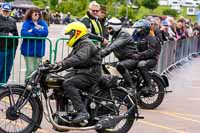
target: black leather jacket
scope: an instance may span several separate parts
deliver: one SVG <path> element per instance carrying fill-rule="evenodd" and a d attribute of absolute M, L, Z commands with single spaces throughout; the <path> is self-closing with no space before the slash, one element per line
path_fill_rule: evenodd
<path fill-rule="evenodd" d="M 161 49 L 161 45 L 158 39 L 156 38 L 158 37 L 148 36 L 144 39 L 143 40 L 145 41 L 141 41 L 144 43 L 137 43 L 139 44 L 138 46 L 139 54 L 138 52 L 139 58 L 140 60 L 153 59 L 158 59 L 158 58 L 160 54 Z"/>
<path fill-rule="evenodd" d="M 0 36 L 8 36 L 9 34 L 9 32 L 13 34 L 13 36 L 18 36 L 17 26 L 16 25 L 16 21 L 11 17 L 5 17 L 0 14 Z M 5 38 L 0 38 L 0 51 L 5 51 L 6 49 L 6 41 L 7 43 L 7 49 L 10 49 L 15 48 L 16 50 L 18 43 L 18 39 L 7 39 L 7 42 Z"/>
<path fill-rule="evenodd" d="M 119 60 L 123 60 L 126 59 L 131 58 L 130 55 L 138 52 L 137 47 L 137 45 L 135 45 L 131 35 L 127 32 L 123 30 L 121 30 L 119 31 L 113 35 L 111 44 L 107 46 L 104 50 L 107 51 L 107 55 L 108 54 L 112 52 L 114 52 L 114 54 Z"/>
<path fill-rule="evenodd" d="M 76 74 L 82 74 L 87 75 L 91 77 L 95 80 L 99 80 L 101 76 L 102 59 L 101 59 L 100 55 L 100 51 L 98 47 L 94 44 L 92 43 L 90 39 L 89 39 L 85 36 L 78 40 L 74 46 L 72 51 L 69 55 L 68 57 L 64 58 L 63 62 L 62 60 L 63 68 L 66 69 L 73 67 L 74 69 Z"/>

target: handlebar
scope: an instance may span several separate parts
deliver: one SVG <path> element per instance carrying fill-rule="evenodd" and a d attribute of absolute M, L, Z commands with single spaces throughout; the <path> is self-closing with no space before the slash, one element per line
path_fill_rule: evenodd
<path fill-rule="evenodd" d="M 53 67 L 56 65 L 52 64 L 41 64 L 38 69 L 40 70 L 38 71 L 44 72 L 48 72 L 53 69 Z"/>
<path fill-rule="evenodd" d="M 50 62 L 46 61 L 44 62 L 43 62 L 39 65 L 38 69 L 40 72 L 49 73 L 55 73 L 59 71 L 57 70 L 56 69 L 57 65 L 55 64 L 51 64 Z M 71 72 L 75 70 L 68 69 L 64 71 Z"/>

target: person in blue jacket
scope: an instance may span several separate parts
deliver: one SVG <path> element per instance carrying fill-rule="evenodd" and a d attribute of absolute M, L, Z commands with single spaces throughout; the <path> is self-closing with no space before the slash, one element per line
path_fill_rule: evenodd
<path fill-rule="evenodd" d="M 38 66 L 42 59 L 42 58 L 45 54 L 45 39 L 23 39 L 23 41 L 21 47 L 21 53 L 24 57 L 26 64 L 26 77 L 30 75 Z M 21 32 L 21 36 L 30 37 L 47 37 L 48 35 L 48 28 L 47 24 L 42 18 L 42 16 L 39 9 L 37 8 L 32 8 L 27 11 L 27 12 L 24 19 L 25 20 L 22 27 Z"/>

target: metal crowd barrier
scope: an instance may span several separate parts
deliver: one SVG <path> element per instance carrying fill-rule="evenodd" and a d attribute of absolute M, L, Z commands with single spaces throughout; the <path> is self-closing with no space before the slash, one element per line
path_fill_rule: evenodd
<path fill-rule="evenodd" d="M 16 36 L 12 37 L 8 36 L 0 36 L 0 40 L 2 38 L 14 38 L 19 40 L 18 47 L 16 51 L 15 57 L 13 57 L 14 63 L 12 70 L 12 72 L 9 79 L 9 82 L 22 83 L 24 82 L 25 78 L 25 64 L 24 59 L 22 59 L 23 56 L 21 55 L 20 48 L 23 39 L 33 39 L 37 40 L 41 39 L 46 40 L 46 46 L 45 55 L 43 58 L 43 60 L 47 59 L 54 63 L 61 60 L 66 57 L 67 57 L 71 50 L 71 48 L 65 46 L 68 40 L 65 38 L 58 38 L 56 41 L 55 45 L 55 49 L 54 50 L 52 46 L 52 42 L 49 38 L 39 37 L 26 37 Z M 189 38 L 177 41 L 173 41 L 165 42 L 162 46 L 161 52 L 159 58 L 157 68 L 157 72 L 162 73 L 166 72 L 167 71 L 172 67 L 176 66 L 179 63 L 186 59 L 193 54 L 200 53 L 200 39 L 197 37 L 191 37 L 193 38 Z M 104 59 L 104 62 L 116 62 L 117 60 L 113 54 L 111 54 Z M 6 74 L 3 73 L 2 72 L 0 76 L 4 76 L 5 79 Z M 6 44 L 0 44 L 1 45 L 8 45 Z M 6 70 L 6 66 L 4 66 L 5 68 Z M 0 83 L 0 85 L 2 84 L 4 83 Z"/>
<path fill-rule="evenodd" d="M 28 44 L 30 40 L 33 39 L 34 39 L 35 46 L 34 47 L 36 47 L 37 40 L 44 40 L 45 46 L 45 55 L 43 58 L 43 59 L 47 59 L 51 61 L 52 63 L 52 55 L 53 57 L 52 51 L 53 53 L 52 43 L 50 39 L 45 37 L 31 37 L 13 36 L 0 36 L 1 42 L 3 39 L 4 40 L 4 44 L 2 42 L 0 44 L 0 46 L 4 45 L 6 49 L 1 49 L 0 52 L 3 53 L 7 54 L 6 50 L 7 51 L 12 50 L 12 55 L 13 55 L 11 60 L 15 61 L 13 63 L 13 64 L 11 73 L 9 78 L 8 83 L 24 83 L 25 78 L 25 74 L 26 68 L 25 61 L 23 55 L 21 54 L 21 50 L 20 50 L 23 39 L 27 39 Z M 0 72 L 1 73 L 0 76 L 2 76 L 1 79 L 3 76 L 3 81 L 4 82 L 0 81 L 0 85 L 5 84 L 6 82 L 7 77 L 8 79 L 6 72 L 8 71 L 6 70 L 8 67 L 8 61 L 6 57 L 5 57 L 4 61 L 3 65 L 4 63 L 3 69 L 4 67 L 4 72 Z M 13 41 L 13 46 L 14 46 L 16 42 L 14 41 L 18 41 L 18 45 L 16 49 L 10 49 L 8 46 L 8 41 L 12 39 Z M 35 54 L 35 52 L 37 51 L 34 51 L 34 56 Z M 33 49 L 37 50 L 35 48 Z M 29 47 L 28 45 L 27 47 Z"/>
<path fill-rule="evenodd" d="M 170 68 L 175 67 L 183 61 L 187 60 L 191 55 L 196 54 L 200 52 L 200 47 L 199 49 L 200 43 L 200 39 L 197 37 L 193 37 L 189 38 L 176 41 L 173 41 L 165 42 L 163 46 L 162 47 L 158 62 L 157 70 L 159 73 L 163 73 L 168 72 Z"/>
<path fill-rule="evenodd" d="M 183 60 L 189 56 L 193 54 L 198 53 L 200 52 L 200 39 L 197 37 L 192 37 L 190 38 L 184 39 L 176 41 L 170 41 L 164 42 L 164 44 L 162 46 L 161 51 L 158 62 L 157 67 L 157 72 L 162 73 L 166 72 L 167 71 L 172 67 L 175 66 Z M 71 49 L 69 47 L 65 47 L 66 44 L 68 40 L 64 38 L 59 38 L 56 42 L 55 49 L 54 62 L 62 60 L 62 59 L 68 55 Z M 104 61 L 105 62 L 116 62 L 117 60 L 113 54 L 111 54 L 105 58 Z"/>
<path fill-rule="evenodd" d="M 61 61 L 63 58 L 68 57 L 66 56 L 70 53 L 71 49 L 70 47 L 66 47 L 66 46 L 68 39 L 64 38 L 58 38 L 55 45 L 54 56 L 54 63 L 58 61 Z M 115 62 L 119 59 L 115 58 L 115 57 L 113 53 L 112 53 L 104 59 L 104 62 Z M 94 39 L 93 42 L 96 42 Z"/>

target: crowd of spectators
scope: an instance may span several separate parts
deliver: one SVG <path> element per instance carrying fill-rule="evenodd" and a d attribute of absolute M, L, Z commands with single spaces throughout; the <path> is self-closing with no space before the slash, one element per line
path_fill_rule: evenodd
<path fill-rule="evenodd" d="M 22 21 L 23 17 L 25 16 L 26 10 L 27 9 L 13 8 L 10 15 L 12 17 L 18 22 Z"/>
<path fill-rule="evenodd" d="M 157 17 L 149 16 L 145 18 L 148 19 L 151 23 L 151 29 L 154 35 L 155 34 L 160 40 L 161 41 L 174 41 L 191 37 L 195 36 L 200 35 L 200 25 L 197 23 L 191 23 L 193 22 L 189 19 L 186 19 L 182 17 L 176 20 L 172 17 L 168 16 L 164 17 Z"/>

